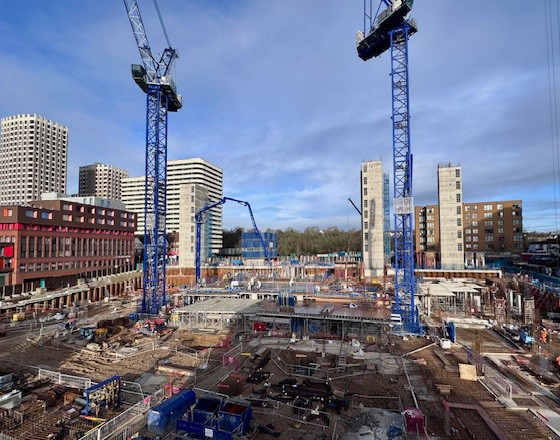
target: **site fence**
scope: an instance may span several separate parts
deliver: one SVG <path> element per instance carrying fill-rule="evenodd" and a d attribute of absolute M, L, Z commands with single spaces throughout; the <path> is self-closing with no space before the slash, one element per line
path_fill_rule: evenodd
<path fill-rule="evenodd" d="M 47 379 L 56 384 L 63 385 L 73 388 L 84 390 L 91 387 L 93 383 L 92 383 L 91 379 L 83 377 L 69 375 L 47 370 L 43 369 L 39 369 L 38 379 Z"/>
<path fill-rule="evenodd" d="M 91 430 L 79 440 L 126 440 L 133 436 L 146 426 L 147 422 L 147 414 L 149 409 L 153 406 L 159 404 L 163 399 L 164 393 L 162 388 L 150 396 L 137 403 L 118 415 L 92 430 Z"/>
<path fill-rule="evenodd" d="M 147 352 L 154 351 L 161 346 L 158 340 L 154 340 L 144 344 L 134 347 L 129 348 L 125 347 L 115 353 L 115 361 L 113 362 L 118 362 Z"/>
<path fill-rule="evenodd" d="M 350 405 L 352 409 L 359 408 L 370 408 L 383 409 L 388 411 L 392 411 L 402 413 L 403 409 L 402 401 L 399 396 L 376 396 L 353 394 L 350 399 Z"/>
<path fill-rule="evenodd" d="M 257 406 L 252 405 L 253 411 L 254 413 L 283 418 L 289 420 L 307 425 L 325 429 L 331 424 L 330 416 L 326 412 L 313 409 L 300 407 L 293 405 L 277 401 L 267 399 L 260 408 Z M 280 421 L 278 421 L 278 425 L 281 425 Z"/>
<path fill-rule="evenodd" d="M 241 342 L 223 354 L 222 359 L 222 366 L 233 365 L 236 370 L 239 366 L 240 361 L 239 358 L 243 351 L 243 343 Z"/>

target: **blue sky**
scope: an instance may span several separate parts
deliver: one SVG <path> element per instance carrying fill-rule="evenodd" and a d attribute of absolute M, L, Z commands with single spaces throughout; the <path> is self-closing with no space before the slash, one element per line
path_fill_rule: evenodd
<path fill-rule="evenodd" d="M 251 201 L 260 228 L 320 226 L 359 227 L 359 219 L 345 199 L 359 200 L 359 171 L 361 160 L 383 158 L 386 171 L 391 171 L 390 90 L 388 54 L 364 64 L 355 52 L 355 32 L 362 27 L 362 0 L 296 0 L 158 0 L 171 40 L 181 55 L 176 65 L 176 81 L 184 99 L 184 109 L 170 116 L 169 159 L 201 156 L 224 168 L 225 195 Z M 415 203 L 435 202 L 438 162 L 460 163 L 463 168 L 465 201 L 523 199 L 525 229 L 550 230 L 555 228 L 552 163 L 543 3 L 470 1 L 466 2 L 432 1 L 415 3 L 413 14 L 421 28 L 410 41 L 412 134 Z M 0 18 L 0 58 L 2 69 L 0 84 L 0 116 L 36 112 L 70 127 L 68 191 L 76 192 L 78 166 L 97 161 L 128 168 L 132 176 L 143 175 L 145 98 L 130 77 L 130 64 L 140 62 L 123 3 L 117 0 L 3 0 Z M 152 48 L 158 53 L 165 45 L 152 1 L 139 0 Z M 234 206 L 224 210 L 224 226 L 250 225 L 245 212 Z"/>

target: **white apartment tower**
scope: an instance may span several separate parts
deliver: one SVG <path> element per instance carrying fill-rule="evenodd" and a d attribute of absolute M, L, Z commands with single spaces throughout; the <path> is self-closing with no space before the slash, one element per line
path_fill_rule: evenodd
<path fill-rule="evenodd" d="M 223 196 L 223 173 L 222 169 L 201 158 L 184 159 L 168 161 L 167 172 L 167 232 L 180 232 L 181 227 L 180 214 L 180 193 L 181 187 L 196 184 L 200 185 L 208 190 L 208 201 L 213 202 L 220 200 Z M 144 234 L 144 209 L 145 177 L 122 178 L 121 198 L 128 210 L 137 213 L 137 234 Z M 217 253 L 222 246 L 222 206 L 211 209 L 211 224 L 212 236 L 210 240 L 212 253 Z"/>
<path fill-rule="evenodd" d="M 182 185 L 180 189 L 180 210 L 179 217 L 180 221 L 179 234 L 179 265 L 182 267 L 191 267 L 195 266 L 196 252 L 196 213 L 202 209 L 210 203 L 208 188 L 200 184 L 191 184 L 189 185 Z M 203 214 L 201 229 L 201 261 L 204 262 L 213 252 L 211 240 L 212 236 L 211 223 L 212 225 L 212 214 L 210 210 Z"/>
<path fill-rule="evenodd" d="M 384 227 L 383 204 L 383 178 L 382 161 L 366 161 L 362 163 L 360 176 L 361 184 L 362 235 L 362 251 L 364 266 L 365 277 L 375 277 L 383 275 L 384 265 Z"/>
<path fill-rule="evenodd" d="M 68 127 L 34 114 L 21 114 L 7 117 L 0 119 L 0 204 L 24 204 L 34 200 L 39 200 L 42 193 L 49 192 L 66 193 L 68 136 Z"/>
<path fill-rule="evenodd" d="M 439 215 L 441 268 L 448 270 L 455 270 L 464 269 L 463 229 L 462 220 L 462 175 L 460 166 L 448 165 L 438 165 L 438 193 Z"/>
<path fill-rule="evenodd" d="M 120 201 L 121 199 L 121 180 L 128 177 L 128 171 L 112 165 L 97 163 L 79 167 L 79 195 L 84 196 L 91 196 Z"/>

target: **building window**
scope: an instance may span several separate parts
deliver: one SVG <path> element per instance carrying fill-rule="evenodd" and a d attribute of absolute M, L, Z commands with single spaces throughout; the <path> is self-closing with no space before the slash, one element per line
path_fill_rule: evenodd
<path fill-rule="evenodd" d="M 520 225 L 521 223 L 522 222 L 518 219 L 514 219 L 513 221 L 513 225 Z"/>
<path fill-rule="evenodd" d="M 494 240 L 493 241 L 493 236 L 491 235 L 489 235 L 485 237 L 485 241 L 488 242 L 493 242 Z"/>
<path fill-rule="evenodd" d="M 498 234 L 502 234 L 504 233 L 504 229 L 503 227 L 499 227 L 498 230 Z"/>
<path fill-rule="evenodd" d="M 504 225 L 504 221 L 502 220 L 497 220 L 497 224 L 500 226 L 503 226 Z"/>
<path fill-rule="evenodd" d="M 367 195 L 367 188 L 364 188 L 364 195 Z"/>
<path fill-rule="evenodd" d="M 368 244 L 364 244 L 364 251 L 367 252 L 368 252 Z"/>
<path fill-rule="evenodd" d="M 476 250 L 478 249 L 478 244 L 473 244 L 473 249 Z"/>
<path fill-rule="evenodd" d="M 368 218 L 368 211 L 366 210 L 363 215 L 364 215 L 364 218 Z"/>
<path fill-rule="evenodd" d="M 461 218 L 457 218 L 457 226 L 462 226 L 462 222 Z"/>
<path fill-rule="evenodd" d="M 363 203 L 364 208 L 367 208 L 368 206 L 368 201 L 366 198 Z"/>
<path fill-rule="evenodd" d="M 471 214 L 469 213 L 465 213 L 465 218 L 470 219 L 471 218 Z"/>
<path fill-rule="evenodd" d="M 364 235 L 364 240 L 366 240 L 367 242 L 368 238 L 368 232 L 365 232 Z"/>
<path fill-rule="evenodd" d="M 364 222 L 364 229 L 368 229 L 368 222 L 366 222 L 368 221 Z"/>
<path fill-rule="evenodd" d="M 472 216 L 473 220 L 474 219 L 478 218 L 478 214 L 477 213 L 473 213 Z"/>
<path fill-rule="evenodd" d="M 455 175 L 458 179 L 460 176 L 460 169 L 456 169 L 455 171 Z"/>
<path fill-rule="evenodd" d="M 461 212 L 461 206 L 457 206 L 457 214 L 459 214 L 460 216 Z"/>
<path fill-rule="evenodd" d="M 366 185 L 367 185 L 367 176 L 363 178 L 363 184 Z"/>
<path fill-rule="evenodd" d="M 63 215 L 62 217 L 63 221 L 72 221 L 72 215 Z"/>
<path fill-rule="evenodd" d="M 32 210 L 26 210 L 25 212 L 25 216 L 31 218 L 35 218 L 36 216 L 36 212 Z"/>
<path fill-rule="evenodd" d="M 491 220 L 486 220 L 484 223 L 485 226 L 493 226 L 493 221 Z"/>
<path fill-rule="evenodd" d="M 468 242 L 472 241 L 472 237 L 467 235 L 465 238 L 466 241 Z"/>
<path fill-rule="evenodd" d="M 461 194 L 456 194 L 456 202 L 459 203 L 461 202 Z"/>
<path fill-rule="evenodd" d="M 52 213 L 44 211 L 42 211 L 41 214 L 41 219 L 52 219 Z"/>
<path fill-rule="evenodd" d="M 465 205 L 465 211 L 470 211 L 470 207 L 471 209 L 470 205 Z"/>
<path fill-rule="evenodd" d="M 457 238 L 460 238 L 458 239 L 462 238 L 462 233 L 461 231 L 457 231 Z"/>
<path fill-rule="evenodd" d="M 492 213 L 490 212 L 485 212 L 484 214 L 484 218 L 492 218 Z"/>
<path fill-rule="evenodd" d="M 496 209 L 498 210 L 502 210 L 503 208 L 503 204 L 497 204 L 497 205 Z"/>
<path fill-rule="evenodd" d="M 3 215 L 6 216 L 12 216 L 13 211 L 11 210 L 13 209 L 6 209 L 6 207 L 3 211 Z"/>
<path fill-rule="evenodd" d="M 456 181 L 456 188 L 457 190 L 461 189 L 461 183 L 460 181 Z"/>
<path fill-rule="evenodd" d="M 521 235 L 514 235 L 514 241 L 521 241 L 523 240 L 523 236 Z"/>
<path fill-rule="evenodd" d="M 492 206 L 491 204 L 488 204 L 484 205 L 484 210 L 486 211 L 490 211 L 492 210 Z"/>
<path fill-rule="evenodd" d="M 471 234 L 471 229 L 466 229 L 465 232 L 467 234 Z"/>
<path fill-rule="evenodd" d="M 470 244 L 466 244 L 466 249 L 471 249 L 472 247 L 472 245 Z"/>

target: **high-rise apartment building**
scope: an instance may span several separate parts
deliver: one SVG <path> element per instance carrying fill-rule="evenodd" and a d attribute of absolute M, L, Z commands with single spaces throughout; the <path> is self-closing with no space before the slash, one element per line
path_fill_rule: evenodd
<path fill-rule="evenodd" d="M 34 114 L 20 114 L 0 119 L 1 132 L 0 137 L 0 204 L 25 204 L 40 198 L 41 194 L 47 192 L 66 192 L 68 136 L 68 127 Z"/>
<path fill-rule="evenodd" d="M 462 222 L 463 248 L 466 253 L 486 252 L 505 253 L 514 253 L 523 251 L 523 227 L 522 204 L 521 200 L 462 203 Z M 437 205 L 415 206 L 415 224 L 416 252 L 439 253 L 440 249 L 439 209 Z"/>
<path fill-rule="evenodd" d="M 121 180 L 128 177 L 128 171 L 112 165 L 97 163 L 79 167 L 79 196 L 91 196 L 103 198 L 111 200 L 121 200 Z"/>
<path fill-rule="evenodd" d="M 462 189 L 461 166 L 454 166 L 450 165 L 438 165 L 438 193 L 439 215 L 439 236 L 440 248 L 441 268 L 453 270 L 464 269 L 463 229 L 462 210 Z"/>
<path fill-rule="evenodd" d="M 179 234 L 179 265 L 183 267 L 191 267 L 195 266 L 196 252 L 196 213 L 202 209 L 210 203 L 208 188 L 200 184 L 192 184 L 180 186 L 180 208 L 179 217 L 180 221 Z M 201 227 L 201 261 L 205 261 L 213 252 L 211 239 L 212 237 L 212 213 L 209 211 L 203 215 Z"/>
<path fill-rule="evenodd" d="M 362 163 L 360 176 L 361 198 L 362 222 L 362 251 L 364 266 L 365 277 L 380 276 L 383 274 L 384 266 L 384 228 L 383 191 L 384 185 L 382 165 L 382 161 L 366 161 Z"/>
<path fill-rule="evenodd" d="M 223 173 L 222 169 L 201 158 L 184 159 L 168 161 L 167 172 L 167 232 L 180 232 L 180 190 L 183 185 L 199 184 L 208 190 L 208 201 L 213 202 L 220 200 L 223 196 Z M 144 234 L 144 209 L 145 177 L 134 177 L 122 179 L 121 198 L 128 210 L 138 214 L 137 234 Z M 211 223 L 209 227 L 212 232 L 210 241 L 212 253 L 217 253 L 222 245 L 222 206 L 211 209 Z"/>

